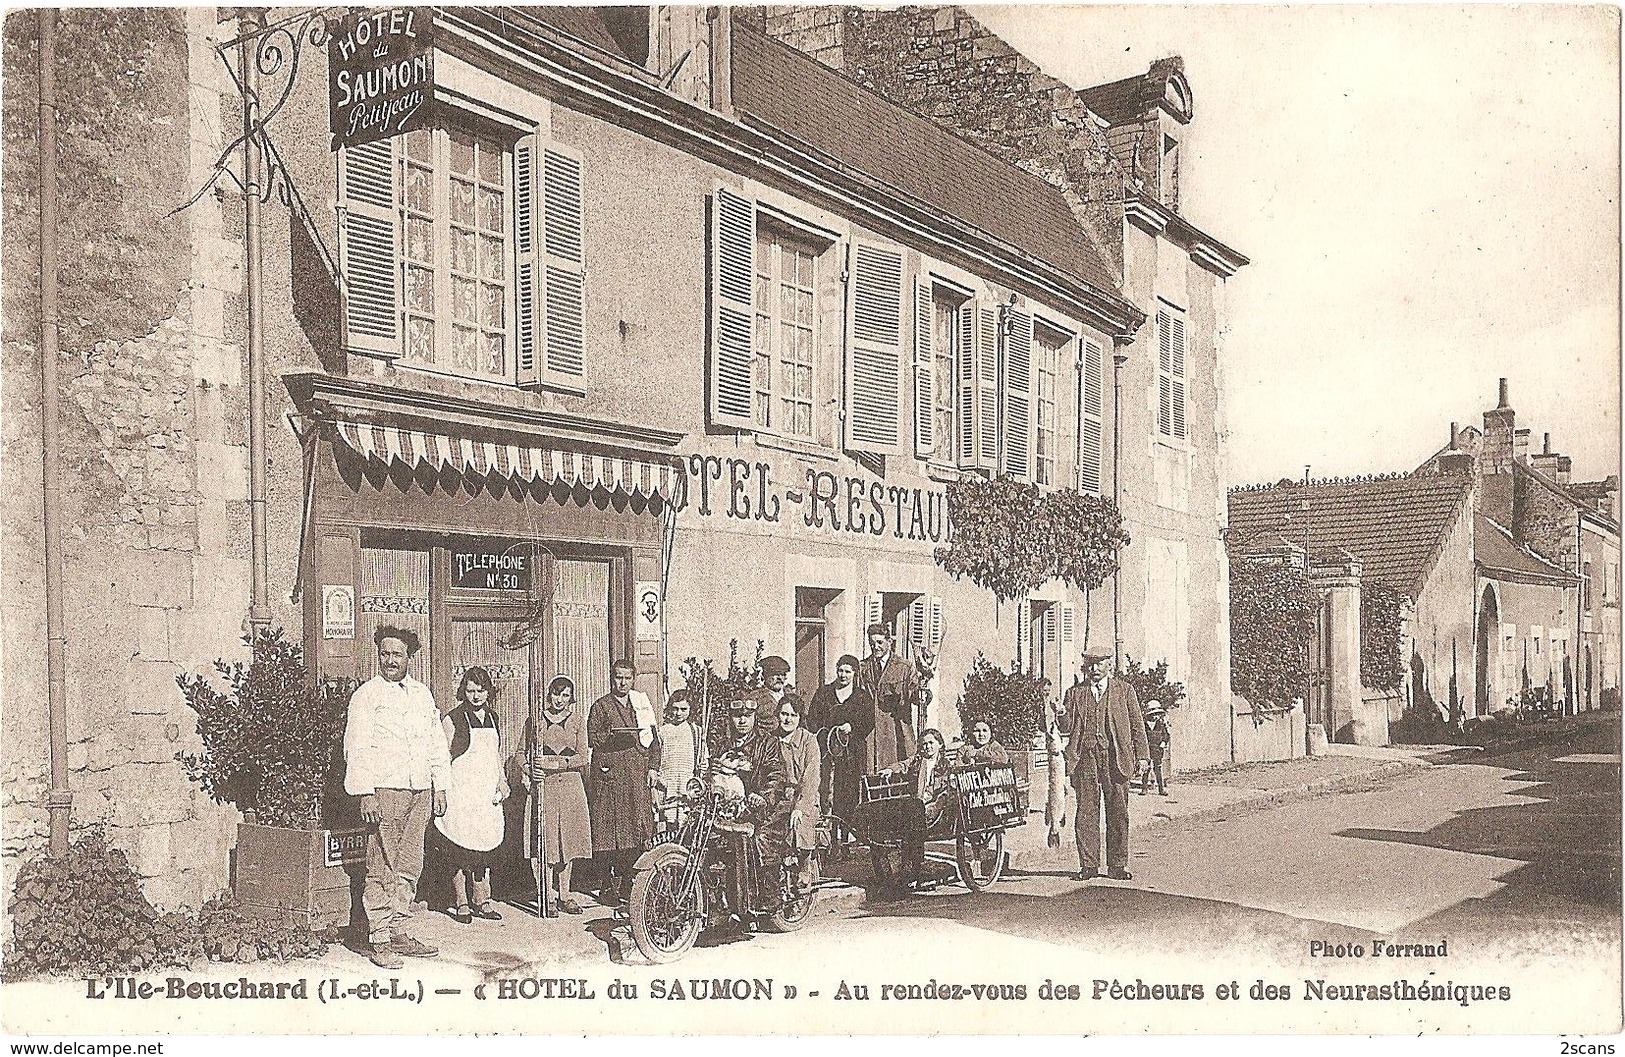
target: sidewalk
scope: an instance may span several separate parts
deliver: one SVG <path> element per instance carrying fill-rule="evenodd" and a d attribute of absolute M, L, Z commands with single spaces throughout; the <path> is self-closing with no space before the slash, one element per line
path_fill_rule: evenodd
<path fill-rule="evenodd" d="M 1376 785 L 1412 769 L 1430 766 L 1424 757 L 1438 755 L 1440 747 L 1373 750 L 1334 745 L 1327 756 L 1269 763 L 1239 765 L 1175 776 L 1167 796 L 1130 794 L 1130 831 L 1139 831 L 1177 821 L 1213 819 L 1311 797 Z M 420 909 L 410 927 L 413 933 L 443 948 L 437 971 L 451 979 L 480 980 L 488 976 L 557 969 L 615 958 L 632 945 L 623 923 L 589 900 L 585 916 L 541 922 L 518 908 L 502 904 L 503 922 L 459 926 L 442 914 Z M 1026 824 L 1007 832 L 1008 876 L 1029 873 L 1059 885 L 1077 867 L 1071 827 L 1072 800 L 1068 797 L 1068 824 L 1059 849 L 1047 848 L 1042 785 L 1033 792 L 1039 810 L 1029 813 Z M 819 890 L 819 914 L 838 914 L 858 909 L 869 896 L 870 869 L 867 852 L 859 850 L 851 861 L 828 869 Z M 352 972 L 365 965 L 360 955 L 336 946 L 320 962 Z M 934 894 L 948 896 L 964 891 L 949 884 Z"/>
<path fill-rule="evenodd" d="M 1270 762 L 1233 765 L 1176 775 L 1168 784 L 1168 795 L 1129 793 L 1130 832 L 1179 821 L 1218 819 L 1237 812 L 1252 811 L 1308 798 L 1369 787 L 1416 768 L 1430 766 L 1426 757 L 1436 754 L 1434 749 L 1377 749 L 1347 745 L 1332 745 L 1325 756 Z M 1068 797 L 1068 832 L 1063 834 L 1059 852 L 1048 848 L 1042 812 L 1029 815 L 1029 824 L 1011 832 L 1005 842 L 1012 855 L 1012 866 L 1047 864 L 1054 856 L 1075 862 L 1070 815 L 1072 800 Z"/>

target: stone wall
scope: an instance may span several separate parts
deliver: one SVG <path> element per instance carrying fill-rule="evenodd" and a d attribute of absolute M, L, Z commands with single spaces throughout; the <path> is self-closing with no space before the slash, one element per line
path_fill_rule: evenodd
<path fill-rule="evenodd" d="M 769 6 L 740 12 L 769 33 L 888 98 L 1059 188 L 1105 259 L 1122 267 L 1123 175 L 1102 130 L 1070 86 L 1050 76 L 959 7 L 906 7 L 890 10 L 819 6 Z"/>
<path fill-rule="evenodd" d="M 1577 511 L 1575 503 L 1560 496 L 1527 473 L 1521 471 L 1514 474 L 1513 489 L 1512 531 L 1519 542 L 1565 569 L 1577 572 L 1579 568 L 1577 554 Z"/>
<path fill-rule="evenodd" d="M 176 675 L 237 652 L 247 600 L 246 418 L 237 330 L 240 245 L 226 234 L 223 205 L 211 195 L 187 212 L 171 215 L 209 170 L 230 112 L 221 94 L 225 72 L 206 39 L 215 30 L 212 9 L 62 11 L 58 39 L 63 564 L 69 778 L 75 828 L 104 823 L 161 906 L 196 904 L 224 887 L 234 813 L 211 802 L 187 781 L 173 757 L 197 746 L 195 723 L 175 684 Z M 5 271 L 4 394 L 3 558 L 12 581 L 4 602 L 4 863 L 7 888 L 20 857 L 44 847 L 48 767 L 40 449 L 37 270 L 19 266 Z M 6 259 L 16 262 L 38 260 L 37 23 L 33 12 L 19 12 L 5 22 L 4 189 Z"/>

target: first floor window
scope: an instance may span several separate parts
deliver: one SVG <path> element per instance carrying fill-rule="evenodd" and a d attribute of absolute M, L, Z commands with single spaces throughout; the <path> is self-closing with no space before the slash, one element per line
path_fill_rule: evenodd
<path fill-rule="evenodd" d="M 758 222 L 756 252 L 756 344 L 753 377 L 753 415 L 757 426 L 784 435 L 812 439 L 813 433 L 816 261 L 819 249 L 767 223 Z"/>
<path fill-rule="evenodd" d="M 934 396 L 933 400 L 935 460 L 951 466 L 955 462 L 957 368 L 960 355 L 960 302 L 939 288 L 932 293 L 932 337 Z"/>
<path fill-rule="evenodd" d="M 1036 432 L 1035 465 L 1035 481 L 1042 486 L 1058 484 L 1057 467 L 1057 447 L 1056 382 L 1062 344 L 1048 331 L 1035 328 Z"/>
<path fill-rule="evenodd" d="M 504 142 L 454 127 L 407 132 L 399 152 L 398 209 L 400 227 L 401 321 L 406 361 L 479 377 L 508 380 L 512 374 L 509 347 L 511 308 L 511 152 Z"/>

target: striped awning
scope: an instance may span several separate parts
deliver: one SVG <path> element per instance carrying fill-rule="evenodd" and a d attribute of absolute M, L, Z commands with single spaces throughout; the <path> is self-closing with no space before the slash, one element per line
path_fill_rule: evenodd
<path fill-rule="evenodd" d="M 436 433 L 340 420 L 335 423 L 338 437 L 361 457 L 386 464 L 396 463 L 415 468 L 426 462 L 437 471 L 448 467 L 466 476 L 491 476 L 568 485 L 648 497 L 658 495 L 669 502 L 676 487 L 678 467 L 630 455 L 596 454 L 576 450 L 522 446 L 474 440 Z"/>

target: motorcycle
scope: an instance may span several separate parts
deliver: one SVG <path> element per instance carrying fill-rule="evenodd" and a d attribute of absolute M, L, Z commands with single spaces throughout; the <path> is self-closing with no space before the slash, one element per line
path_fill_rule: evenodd
<path fill-rule="evenodd" d="M 759 831 L 767 813 L 747 797 L 741 775 L 749 771 L 749 763 L 732 753 L 713 761 L 704 776 L 693 777 L 672 806 L 681 820 L 674 830 L 659 836 L 635 863 L 628 909 L 634 944 L 650 963 L 672 962 L 685 954 L 706 929 L 732 924 L 748 928 L 758 926 L 777 933 L 799 930 L 811 916 L 818 868 L 816 852 L 805 862 Z"/>

